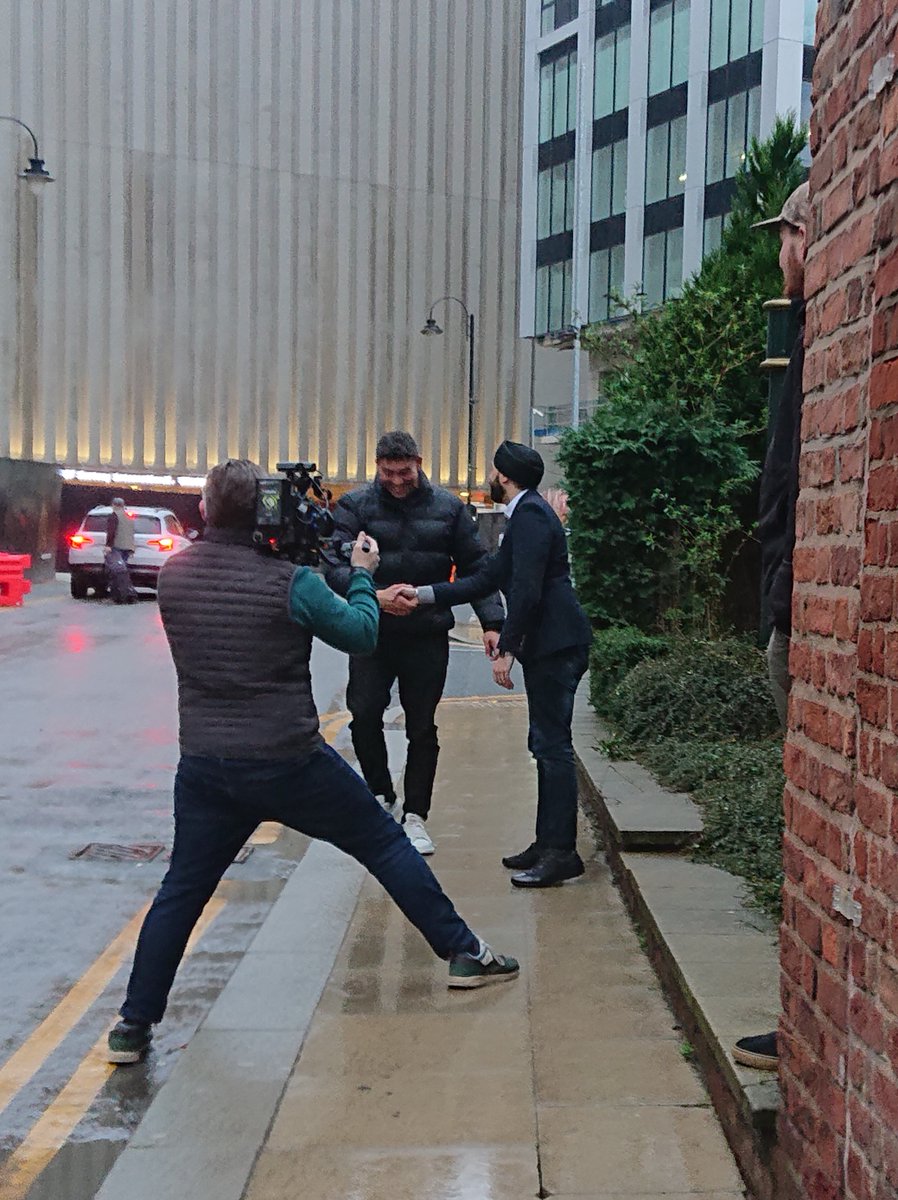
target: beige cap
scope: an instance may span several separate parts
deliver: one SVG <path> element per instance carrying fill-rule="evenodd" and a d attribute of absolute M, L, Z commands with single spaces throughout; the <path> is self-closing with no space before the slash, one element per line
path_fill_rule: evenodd
<path fill-rule="evenodd" d="M 809 183 L 806 181 L 797 187 L 789 196 L 784 203 L 780 213 L 773 217 L 753 224 L 751 228 L 755 229 L 764 228 L 777 228 L 784 223 L 794 227 L 807 226 L 809 214 Z"/>

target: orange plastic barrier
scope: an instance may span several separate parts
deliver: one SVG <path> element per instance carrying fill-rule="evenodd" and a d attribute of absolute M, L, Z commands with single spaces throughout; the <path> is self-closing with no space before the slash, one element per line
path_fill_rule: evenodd
<path fill-rule="evenodd" d="M 27 555 L 16 555 L 0 553 L 0 607 L 12 607 L 22 605 L 24 596 L 31 592 L 31 582 L 24 579 L 24 571 L 31 567 L 31 557 Z"/>

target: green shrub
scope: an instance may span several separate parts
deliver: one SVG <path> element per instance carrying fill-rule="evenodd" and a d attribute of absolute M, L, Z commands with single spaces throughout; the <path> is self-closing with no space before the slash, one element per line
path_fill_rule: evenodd
<path fill-rule="evenodd" d="M 673 643 L 667 655 L 637 664 L 607 698 L 603 709 L 625 741 L 646 745 L 670 737 L 695 741 L 738 739 L 752 742 L 776 733 L 778 725 L 763 655 L 748 643 L 734 639 L 712 642 L 695 639 L 681 639 Z"/>
<path fill-rule="evenodd" d="M 606 711 L 608 697 L 631 670 L 643 661 L 660 657 L 669 650 L 669 642 L 662 637 L 650 636 L 630 625 L 599 630 L 594 636 L 590 657 L 590 700 L 597 712 L 602 713 Z"/>
<path fill-rule="evenodd" d="M 737 616 L 724 608 L 732 567 L 751 535 L 756 521 L 756 483 L 764 450 L 767 413 L 766 388 L 758 367 L 766 340 L 762 303 L 782 290 L 776 237 L 750 229 L 752 221 L 775 214 L 805 172 L 800 160 L 807 134 L 789 117 L 779 119 L 766 142 L 751 141 L 745 168 L 736 179 L 732 212 L 719 250 L 706 257 L 698 274 L 685 282 L 679 297 L 642 316 L 628 297 L 621 304 L 630 321 L 586 328 L 580 336 L 602 374 L 602 401 L 589 421 L 564 435 L 559 459 L 570 498 L 571 547 L 581 601 L 598 625 L 636 625 L 643 629 L 712 634 Z"/>
<path fill-rule="evenodd" d="M 757 743 L 701 742 L 666 739 L 647 748 L 641 758 L 665 785 L 691 793 L 702 808 L 704 828 L 695 856 L 744 878 L 756 903 L 775 919 L 781 916 L 783 804 L 784 775 L 782 763 L 782 743 L 778 739 Z"/>

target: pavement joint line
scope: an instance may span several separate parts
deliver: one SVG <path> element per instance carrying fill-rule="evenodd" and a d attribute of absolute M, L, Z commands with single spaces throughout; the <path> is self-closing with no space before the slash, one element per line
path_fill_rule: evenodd
<path fill-rule="evenodd" d="M 65 1143 L 105 1083 L 118 1068 L 105 1060 L 107 1034 L 105 1031 L 83 1059 L 63 1089 L 44 1111 L 0 1169 L 0 1200 L 23 1200 L 33 1183 Z M 208 903 L 192 933 L 185 950 L 185 959 L 190 955 L 204 934 L 225 906 L 226 901 L 213 897 Z"/>
<path fill-rule="evenodd" d="M 145 915 L 149 907 L 147 903 L 134 915 L 41 1023 L 0 1069 L 0 1113 L 6 1109 L 18 1093 L 38 1071 L 104 991 L 135 944 Z"/>

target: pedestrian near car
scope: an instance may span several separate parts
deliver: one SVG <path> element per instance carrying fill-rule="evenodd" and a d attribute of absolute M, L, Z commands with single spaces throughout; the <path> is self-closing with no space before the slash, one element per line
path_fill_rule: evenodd
<path fill-rule="evenodd" d="M 792 556 L 795 543 L 802 417 L 805 316 L 804 288 L 807 221 L 809 214 L 809 185 L 805 182 L 792 192 L 778 215 L 753 227 L 778 230 L 780 241 L 779 261 L 784 281 L 784 294 L 790 301 L 799 327 L 783 383 L 777 416 L 763 466 L 760 489 L 758 534 L 761 547 L 762 573 L 762 603 L 772 627 L 766 652 L 770 683 L 781 726 L 786 731 L 791 680 L 789 664 L 793 578 Z M 738 1039 L 732 1050 L 735 1061 L 757 1069 L 776 1070 L 778 1063 L 777 1033 L 773 1032 Z"/>
<path fill-rule="evenodd" d="M 540 453 L 520 443 L 504 441 L 496 452 L 489 485 L 494 501 L 505 502 L 507 523 L 501 546 L 476 575 L 460 581 L 416 588 L 416 600 L 425 609 L 469 602 L 499 587 L 505 597 L 508 612 L 494 657 L 493 674 L 500 687 L 512 688 L 511 670 L 516 659 L 521 661 L 529 711 L 528 746 L 537 763 L 538 791 L 535 840 L 525 851 L 503 858 L 503 865 L 517 871 L 510 882 L 517 887 L 546 887 L 583 875 L 584 866 L 576 848 L 577 812 L 577 782 L 571 731 L 575 693 L 587 666 L 591 632 L 589 621 L 577 599 L 571 582 L 564 529 L 555 510 L 537 491 L 545 469 Z"/>
<path fill-rule="evenodd" d="M 380 610 L 380 636 L 374 654 L 351 656 L 347 695 L 353 746 L 364 777 L 385 808 L 402 821 L 412 844 L 424 855 L 434 852 L 434 843 L 425 825 L 430 812 L 439 751 L 435 713 L 444 689 L 449 661 L 449 632 L 455 622 L 448 610 L 411 611 L 412 606 L 402 596 L 403 585 L 431 584 L 448 580 L 453 569 L 462 578 L 475 572 L 487 558 L 474 523 L 461 500 L 447 490 L 433 485 L 424 472 L 417 444 L 409 432 L 395 430 L 380 437 L 375 452 L 377 475 L 371 484 L 342 496 L 335 509 L 336 539 L 350 543 L 363 528 L 378 541 L 381 557 L 375 579 Z M 401 813 L 389 767 L 383 719 L 397 680 L 408 746 Z M 491 655 L 498 642 L 505 612 L 496 593 L 483 596 L 474 607 L 482 627 L 485 651 Z M 328 570 L 327 581 L 339 594 L 345 594 L 350 580 L 350 570 L 341 564 Z"/>
<path fill-rule="evenodd" d="M 205 539 L 169 560 L 159 576 L 159 609 L 178 678 L 180 759 L 174 785 L 175 834 L 170 866 L 143 924 L 119 1022 L 109 1035 L 108 1058 L 113 1063 L 138 1062 L 150 1045 L 152 1026 L 163 1018 L 171 986 L 191 932 L 229 864 L 260 823 L 273 820 L 328 842 L 357 859 L 374 875 L 440 958 L 449 960 L 448 986 L 465 989 L 516 977 L 518 962 L 493 952 L 461 919 L 430 870 L 394 820 L 385 813 L 359 775 L 322 740 L 311 687 L 310 656 L 314 636 L 343 651 L 369 654 L 376 646 L 380 612 L 372 576 L 378 565 L 377 543 L 360 530 L 352 551 L 346 598 L 337 597 L 314 570 L 261 554 L 253 542 L 258 466 L 245 460 L 228 460 L 208 473 L 204 490 Z"/>
<path fill-rule="evenodd" d="M 110 591 L 115 604 L 128 604 L 136 602 L 139 597 L 131 582 L 128 567 L 128 561 L 134 553 L 136 545 L 135 538 L 134 521 L 126 509 L 124 501 L 121 497 L 115 497 L 111 503 L 112 510 L 107 520 L 104 556 Z"/>

